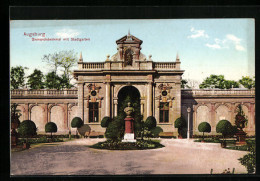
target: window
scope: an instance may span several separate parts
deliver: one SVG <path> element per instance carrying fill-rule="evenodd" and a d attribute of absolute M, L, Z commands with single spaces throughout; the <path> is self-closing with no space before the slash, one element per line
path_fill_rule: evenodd
<path fill-rule="evenodd" d="M 92 123 L 94 122 L 98 122 L 99 118 L 98 115 L 99 117 L 98 112 L 99 112 L 98 107 L 98 103 L 94 102 L 95 103 L 89 103 L 89 120 L 90 124 L 92 121 Z"/>
<path fill-rule="evenodd" d="M 160 102 L 160 121 L 158 122 L 163 123 L 168 123 L 169 121 L 169 104 L 167 101 L 166 103 L 162 102 L 161 104 Z"/>

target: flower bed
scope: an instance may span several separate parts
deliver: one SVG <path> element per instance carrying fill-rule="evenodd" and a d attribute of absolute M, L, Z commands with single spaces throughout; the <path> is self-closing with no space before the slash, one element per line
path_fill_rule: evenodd
<path fill-rule="evenodd" d="M 117 150 L 139 150 L 150 149 L 161 148 L 165 146 L 159 143 L 161 142 L 157 140 L 137 140 L 137 142 L 133 143 L 129 142 L 125 142 L 117 141 L 108 140 L 104 142 L 100 142 L 89 147 L 99 149 Z"/>

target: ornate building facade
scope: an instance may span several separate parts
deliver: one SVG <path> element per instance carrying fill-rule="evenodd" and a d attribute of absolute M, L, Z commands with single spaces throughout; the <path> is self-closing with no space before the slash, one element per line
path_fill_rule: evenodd
<path fill-rule="evenodd" d="M 18 103 L 22 114 L 21 120 L 31 119 L 36 123 L 39 133 L 43 133 L 45 124 L 50 121 L 57 123 L 59 134 L 69 134 L 71 120 L 76 116 L 81 117 L 84 121 L 84 123 L 89 125 L 92 131 L 101 132 L 106 130 L 100 126 L 103 116 L 108 116 L 113 117 L 117 116 L 122 101 L 127 93 L 134 93 L 138 98 L 140 105 L 140 112 L 144 120 L 149 116 L 154 116 L 157 121 L 157 125 L 161 127 L 164 132 L 172 132 L 176 135 L 178 130 L 174 128 L 174 121 L 182 115 L 188 120 L 187 108 L 191 108 L 189 119 L 191 127 L 191 134 L 198 134 L 198 123 L 205 121 L 210 123 L 212 127 L 212 134 L 215 134 L 215 128 L 218 121 L 222 119 L 228 119 L 233 125 L 237 106 L 241 103 L 248 120 L 246 130 L 248 134 L 255 134 L 255 94 L 254 90 L 193 90 L 181 89 L 181 83 L 183 71 L 180 67 L 181 62 L 177 54 L 175 62 L 154 62 L 151 56 L 147 57 L 141 53 L 141 47 L 142 41 L 129 33 L 127 35 L 116 41 L 117 47 L 117 53 L 110 57 L 109 54 L 104 62 L 84 62 L 81 55 L 78 62 L 78 69 L 73 72 L 74 77 L 77 81 L 78 89 L 64 90 L 11 90 L 11 103 Z"/>

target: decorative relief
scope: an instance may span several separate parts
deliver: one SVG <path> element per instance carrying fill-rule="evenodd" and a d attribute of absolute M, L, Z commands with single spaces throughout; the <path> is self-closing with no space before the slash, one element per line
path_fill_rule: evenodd
<path fill-rule="evenodd" d="M 175 97 L 170 96 L 170 91 L 172 88 L 173 87 L 169 85 L 171 84 L 166 83 L 168 84 L 160 84 L 158 87 L 160 94 L 158 97 L 156 97 L 159 102 L 169 102 L 169 107 L 173 108 L 172 107 L 172 102 L 174 98 Z"/>
<path fill-rule="evenodd" d="M 101 100 L 104 98 L 99 95 L 99 91 L 101 88 L 101 86 L 98 86 L 94 83 L 90 83 L 92 84 L 87 85 L 88 91 L 87 95 L 84 98 L 84 100 L 87 100 L 87 108 L 89 108 L 89 102 L 99 102 L 99 108 L 101 108 Z"/>

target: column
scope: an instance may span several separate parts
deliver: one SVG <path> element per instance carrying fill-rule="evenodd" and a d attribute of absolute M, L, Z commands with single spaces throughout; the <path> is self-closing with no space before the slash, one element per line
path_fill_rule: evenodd
<path fill-rule="evenodd" d="M 214 131 L 212 130 L 216 131 L 216 127 L 215 116 L 215 103 L 211 103 L 211 109 L 210 118 L 211 120 L 210 123 L 211 121 L 212 131 Z"/>
<path fill-rule="evenodd" d="M 44 116 L 44 120 L 45 124 L 48 123 L 48 103 L 46 103 L 42 106 L 44 106 L 44 111 L 45 109 Z"/>
<path fill-rule="evenodd" d="M 84 101 L 83 103 L 84 99 L 83 101 L 84 95 L 84 83 L 78 83 L 78 115 L 83 121 L 84 119 L 84 115 L 83 117 L 84 113 L 83 111 L 84 109 Z"/>
<path fill-rule="evenodd" d="M 29 118 L 29 105 L 27 102 L 25 105 L 24 119 L 24 120 L 28 120 Z"/>
<path fill-rule="evenodd" d="M 64 103 L 63 108 L 64 106 L 64 129 L 68 129 L 68 103 Z"/>
<path fill-rule="evenodd" d="M 106 82 L 106 115 L 104 115 L 110 117 L 110 82 Z"/>
<path fill-rule="evenodd" d="M 147 86 L 147 117 L 152 116 L 152 91 L 153 93 L 152 88 L 152 82 L 149 82 Z"/>
<path fill-rule="evenodd" d="M 117 109 L 118 101 L 116 100 L 114 100 L 114 114 L 115 118 L 117 115 L 117 111 L 118 107 Z"/>

